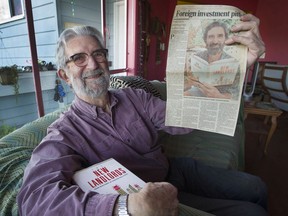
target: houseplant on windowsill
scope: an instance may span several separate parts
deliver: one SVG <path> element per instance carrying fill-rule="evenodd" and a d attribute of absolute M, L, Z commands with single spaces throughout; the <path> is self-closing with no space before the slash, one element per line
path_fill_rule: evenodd
<path fill-rule="evenodd" d="M 19 89 L 18 78 L 19 78 L 18 74 L 18 70 L 17 65 L 12 65 L 14 66 L 8 66 L 0 67 L 0 83 L 3 85 L 13 85 L 15 95 L 18 95 L 19 93 Z"/>

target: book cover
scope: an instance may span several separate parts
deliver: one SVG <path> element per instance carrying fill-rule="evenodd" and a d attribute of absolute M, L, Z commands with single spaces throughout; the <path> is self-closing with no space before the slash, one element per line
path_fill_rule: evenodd
<path fill-rule="evenodd" d="M 226 85 L 231 85 L 234 81 L 237 72 L 239 67 L 239 62 L 235 59 L 233 58 L 223 59 L 209 63 L 207 61 L 196 55 L 192 55 L 191 58 L 191 70 L 193 77 L 203 83 L 207 83 L 213 85 L 213 86 Z"/>
<path fill-rule="evenodd" d="M 74 174 L 73 179 L 79 186 L 83 191 L 95 191 L 101 194 L 109 194 L 113 193 L 116 194 L 125 195 L 133 193 L 138 192 L 143 188 L 146 183 L 125 167 L 112 158 L 96 164 L 84 169 L 78 171 Z M 186 206 L 182 204 L 179 204 L 179 216 L 194 215 L 200 214 L 204 216 L 211 216 L 211 214 L 203 212 L 199 210 Z"/>
<path fill-rule="evenodd" d="M 124 195 L 137 192 L 141 190 L 146 183 L 141 179 L 125 167 L 115 160 L 112 158 L 96 164 L 86 168 L 78 171 L 74 174 L 73 179 L 79 186 L 83 191 L 95 191 L 101 194 L 107 194 L 116 193 Z"/>

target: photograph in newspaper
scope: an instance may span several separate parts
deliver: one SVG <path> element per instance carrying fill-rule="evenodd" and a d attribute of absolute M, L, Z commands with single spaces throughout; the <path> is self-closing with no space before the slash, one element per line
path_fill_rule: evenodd
<path fill-rule="evenodd" d="M 191 44 L 187 43 L 186 64 L 184 82 L 184 96 L 191 96 L 210 97 L 217 98 L 238 99 L 239 95 L 239 61 L 228 53 L 232 48 L 224 45 L 224 41 L 229 37 L 228 29 L 235 24 L 235 20 L 219 19 L 218 20 L 212 19 L 211 21 L 203 20 L 197 23 L 200 27 L 195 23 L 191 25 L 188 31 L 188 35 L 191 36 L 195 35 L 194 38 L 188 38 L 188 40 Z M 199 28 L 201 29 L 203 44 L 198 45 L 197 42 L 200 34 L 196 35 L 192 32 Z"/>
<path fill-rule="evenodd" d="M 244 12 L 232 6 L 200 5 L 176 5 L 170 33 L 166 73 L 167 85 L 167 94 L 166 125 L 186 127 L 198 129 L 233 136 L 235 131 L 237 121 L 244 78 L 246 70 L 247 52 L 247 47 L 239 44 L 231 45 L 225 45 L 225 41 L 232 36 L 231 27 L 240 21 L 240 17 Z"/>

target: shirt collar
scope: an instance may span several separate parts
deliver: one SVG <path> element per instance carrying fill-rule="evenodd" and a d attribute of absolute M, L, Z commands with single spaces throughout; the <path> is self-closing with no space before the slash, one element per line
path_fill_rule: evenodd
<path fill-rule="evenodd" d="M 102 108 L 97 107 L 94 105 L 88 103 L 81 99 L 80 99 L 76 94 L 73 102 L 73 106 L 79 111 L 79 113 L 90 116 L 97 117 L 100 113 L 104 112 L 102 110 Z M 113 91 L 108 91 L 110 103 L 111 110 L 118 102 L 118 100 Z"/>

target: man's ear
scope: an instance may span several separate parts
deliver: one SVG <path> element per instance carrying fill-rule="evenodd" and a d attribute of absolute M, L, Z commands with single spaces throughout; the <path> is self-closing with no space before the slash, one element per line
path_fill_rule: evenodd
<path fill-rule="evenodd" d="M 70 80 L 66 73 L 63 69 L 59 69 L 57 72 L 58 76 L 59 77 L 67 83 L 70 84 Z"/>

